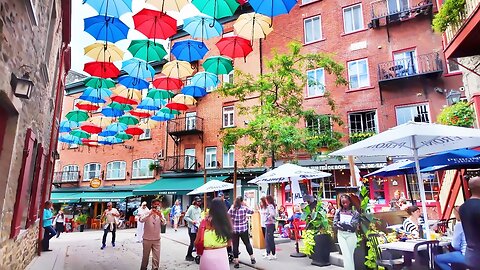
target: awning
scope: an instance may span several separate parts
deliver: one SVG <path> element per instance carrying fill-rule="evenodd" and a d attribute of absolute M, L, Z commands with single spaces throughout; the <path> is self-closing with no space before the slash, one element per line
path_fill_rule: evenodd
<path fill-rule="evenodd" d="M 87 202 L 119 202 L 125 200 L 125 198 L 133 196 L 132 191 L 119 191 L 117 192 L 78 192 L 74 193 L 68 192 L 55 192 L 57 193 L 52 192 L 51 197 L 51 201 L 54 203 L 64 203 Z"/>
<path fill-rule="evenodd" d="M 199 187 L 204 184 L 204 177 L 180 178 L 168 178 L 164 177 L 151 183 L 141 187 L 133 190 L 133 195 L 156 195 L 160 194 L 165 195 L 184 195 L 193 190 Z M 216 180 L 223 181 L 228 178 L 227 176 L 223 177 L 208 178 L 207 181 L 212 180 Z"/>
<path fill-rule="evenodd" d="M 67 192 L 63 192 L 61 193 L 52 193 L 51 196 L 50 201 L 51 199 L 52 203 L 74 203 L 79 201 L 79 199 L 80 198 L 76 197 L 77 193 Z"/>

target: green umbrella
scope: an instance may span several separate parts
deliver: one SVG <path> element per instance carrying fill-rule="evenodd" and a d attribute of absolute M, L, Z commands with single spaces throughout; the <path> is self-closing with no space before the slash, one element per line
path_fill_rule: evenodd
<path fill-rule="evenodd" d="M 115 82 L 111 79 L 106 79 L 98 77 L 91 76 L 84 79 L 84 83 L 86 87 L 87 86 L 97 89 L 98 88 L 111 88 L 115 87 Z"/>
<path fill-rule="evenodd" d="M 123 140 L 128 140 L 132 138 L 134 136 L 124 133 L 126 132 L 120 132 L 116 134 L 115 137 Z"/>
<path fill-rule="evenodd" d="M 147 97 L 154 99 L 167 99 L 171 98 L 175 95 L 173 92 L 165 90 L 156 89 L 152 89 L 148 91 Z"/>
<path fill-rule="evenodd" d="M 88 133 L 82 130 L 76 129 L 78 130 L 74 130 L 70 132 L 70 135 L 80 138 L 84 138 L 87 139 L 91 137 L 91 134 Z"/>
<path fill-rule="evenodd" d="M 153 61 L 161 61 L 167 54 L 167 53 L 163 45 L 149 40 L 132 40 L 127 50 L 130 51 L 134 57 L 144 60 L 148 62 Z"/>
<path fill-rule="evenodd" d="M 88 113 L 84 111 L 79 110 L 75 110 L 73 111 L 69 111 L 71 112 L 67 113 L 65 117 L 69 120 L 71 121 L 78 122 L 86 121 L 89 117 Z"/>
<path fill-rule="evenodd" d="M 177 110 L 170 109 L 166 107 L 163 108 L 159 110 L 162 111 L 160 112 L 167 113 L 177 115 L 179 115 L 181 112 Z"/>
<path fill-rule="evenodd" d="M 229 74 L 233 69 L 233 65 L 232 60 L 226 57 L 220 56 L 214 56 L 206 59 L 202 65 L 205 71 L 218 75 L 221 74 Z"/>
<path fill-rule="evenodd" d="M 124 115 L 118 119 L 118 122 L 128 125 L 135 125 L 139 123 L 138 117 L 137 119 L 136 117 L 129 115 Z"/>
<path fill-rule="evenodd" d="M 202 13 L 210 16 L 216 19 L 219 19 L 225 17 L 232 16 L 235 12 L 239 6 L 239 3 L 235 0 L 193 0 L 192 3 Z"/>
<path fill-rule="evenodd" d="M 133 107 L 131 105 L 118 103 L 119 102 L 112 102 L 107 106 L 117 110 L 128 111 L 133 109 Z"/>

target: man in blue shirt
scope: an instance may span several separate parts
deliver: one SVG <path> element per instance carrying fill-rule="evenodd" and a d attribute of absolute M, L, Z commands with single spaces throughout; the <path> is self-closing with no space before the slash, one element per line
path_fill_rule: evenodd
<path fill-rule="evenodd" d="M 229 210 L 231 208 L 231 204 L 225 197 L 224 193 L 221 191 L 219 192 L 218 192 L 217 196 L 223 200 L 226 206 L 227 210 Z"/>
<path fill-rule="evenodd" d="M 44 210 L 42 220 L 42 226 L 44 230 L 44 236 L 42 242 L 42 247 L 43 251 L 52 251 L 49 247 L 49 241 L 52 237 L 56 235 L 56 232 L 52 225 L 53 222 L 52 222 L 55 217 L 53 214 L 52 209 L 52 202 L 50 201 L 46 201 L 44 205 Z"/>

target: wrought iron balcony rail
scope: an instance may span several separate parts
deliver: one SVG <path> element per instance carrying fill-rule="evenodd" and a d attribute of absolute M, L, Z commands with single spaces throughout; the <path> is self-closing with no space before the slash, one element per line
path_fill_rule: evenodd
<path fill-rule="evenodd" d="M 379 0 L 371 3 L 371 13 L 372 23 L 371 27 L 374 28 L 379 27 L 379 19 L 383 18 L 387 18 L 387 22 L 393 22 L 403 20 L 423 14 L 428 15 L 432 10 L 433 4 L 431 0 L 412 0 L 409 6 L 408 1 L 404 1 L 400 0 L 399 3 L 394 6 L 389 6 L 388 1 L 386 0 Z"/>
<path fill-rule="evenodd" d="M 200 117 L 194 116 L 190 116 L 188 117 L 182 117 L 173 119 L 169 121 L 168 128 L 167 132 L 171 134 L 179 134 L 177 135 L 186 134 L 192 134 L 199 133 L 203 132 L 203 125 L 204 119 Z"/>
<path fill-rule="evenodd" d="M 176 156 L 167 156 L 165 160 L 163 162 L 163 166 L 164 170 L 169 171 L 174 171 L 178 172 L 183 171 L 197 171 L 199 166 L 198 162 L 195 156 L 187 155 L 178 155 Z"/>
<path fill-rule="evenodd" d="M 439 74 L 443 72 L 443 68 L 442 61 L 438 53 L 431 53 L 409 58 L 399 59 L 392 61 L 381 63 L 378 66 L 378 74 L 379 82 L 394 80 L 418 76 L 432 74 Z"/>
<path fill-rule="evenodd" d="M 448 45 L 454 38 L 461 29 L 466 20 L 479 8 L 480 4 L 480 0 L 466 0 L 465 7 L 465 11 L 462 13 L 458 14 L 460 18 L 459 22 L 455 24 L 449 25 L 445 31 L 446 44 Z"/>
<path fill-rule="evenodd" d="M 79 181 L 80 179 L 80 172 L 78 171 L 62 171 L 58 172 L 54 172 L 53 177 L 53 181 L 51 182 L 55 184 L 60 183 L 75 183 Z"/>

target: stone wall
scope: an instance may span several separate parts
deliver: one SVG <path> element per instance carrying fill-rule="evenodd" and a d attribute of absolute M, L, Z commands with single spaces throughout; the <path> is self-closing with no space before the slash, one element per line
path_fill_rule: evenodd
<path fill-rule="evenodd" d="M 465 94 L 469 100 L 475 95 L 480 95 L 480 76 L 477 75 L 465 69 L 464 67 L 460 66 L 461 70 L 463 74 L 463 81 L 465 89 Z M 476 72 L 480 74 L 480 55 L 475 56 L 460 58 L 458 59 L 461 64 L 467 67 L 472 68 L 476 67 Z"/>

